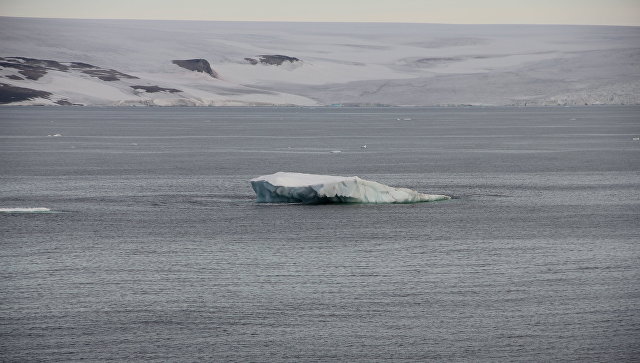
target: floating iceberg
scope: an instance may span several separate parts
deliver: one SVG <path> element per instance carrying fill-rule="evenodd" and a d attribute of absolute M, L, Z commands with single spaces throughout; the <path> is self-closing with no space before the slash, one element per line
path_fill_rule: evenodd
<path fill-rule="evenodd" d="M 409 203 L 437 201 L 451 199 L 445 195 L 432 195 L 424 194 L 405 188 L 394 188 L 376 182 L 364 180 L 356 176 L 349 177 L 295 173 L 279 172 L 274 174 L 257 177 L 250 181 L 257 197 L 257 202 L 268 203 L 299 203 L 312 204 L 335 203 Z"/>

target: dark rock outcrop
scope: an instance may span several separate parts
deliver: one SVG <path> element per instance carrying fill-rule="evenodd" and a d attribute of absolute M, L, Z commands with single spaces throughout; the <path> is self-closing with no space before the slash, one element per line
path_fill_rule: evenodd
<path fill-rule="evenodd" d="M 29 100 L 36 98 L 49 98 L 52 94 L 48 92 L 44 91 L 27 88 L 12 86 L 12 85 L 0 83 L 0 104 L 5 104 Z"/>
<path fill-rule="evenodd" d="M 7 59 L 21 60 L 22 64 L 30 66 L 44 68 L 53 70 L 66 71 L 70 68 L 69 67 L 57 61 L 49 60 L 38 59 L 25 57 L 11 57 Z"/>
<path fill-rule="evenodd" d="M 105 69 L 94 67 L 94 69 L 85 69 L 81 70 L 81 72 L 104 81 L 118 81 L 122 79 L 138 79 L 138 77 L 129 75 L 112 69 Z"/>
<path fill-rule="evenodd" d="M 59 63 L 52 61 L 45 60 L 41 62 L 29 58 L 17 57 L 10 57 L 8 58 L 0 58 L 0 67 L 17 69 L 19 73 L 28 79 L 33 80 L 37 80 L 46 74 L 48 69 L 52 69 L 44 65 L 50 62 L 55 63 L 59 65 Z M 53 69 L 60 70 L 60 67 L 57 66 Z"/>
<path fill-rule="evenodd" d="M 208 61 L 204 59 L 189 59 L 187 60 L 172 60 L 172 63 L 191 71 L 194 71 L 208 74 L 214 78 L 219 78 L 218 73 L 213 70 L 210 65 Z"/>
<path fill-rule="evenodd" d="M 250 64 L 255 65 L 259 63 L 263 64 L 280 66 L 285 62 L 293 63 L 302 61 L 297 58 L 284 55 L 259 55 L 257 59 L 255 58 L 245 58 Z"/>
<path fill-rule="evenodd" d="M 425 64 L 433 64 L 446 63 L 459 61 L 461 60 L 460 58 L 448 57 L 439 57 L 441 58 L 435 57 L 431 57 L 433 58 L 424 58 L 418 59 L 417 58 L 416 63 Z"/>
<path fill-rule="evenodd" d="M 77 69 L 88 68 L 100 68 L 90 64 L 79 62 L 70 62 L 70 66 L 73 68 Z"/>
<path fill-rule="evenodd" d="M 138 79 L 138 77 L 133 76 L 111 69 L 107 69 L 85 63 L 78 62 L 62 63 L 51 60 L 45 60 L 23 57 L 0 57 L 0 67 L 17 69 L 18 73 L 22 74 L 25 78 L 32 80 L 38 80 L 50 70 L 65 72 L 74 70 L 105 81 L 117 81 L 121 79 Z M 18 80 L 15 78 L 11 77 L 11 79 Z"/>
<path fill-rule="evenodd" d="M 166 92 L 173 93 L 184 92 L 180 90 L 172 88 L 165 88 L 157 86 L 148 86 L 137 85 L 133 86 L 129 86 L 135 90 L 143 90 L 147 92 L 147 93 Z"/>

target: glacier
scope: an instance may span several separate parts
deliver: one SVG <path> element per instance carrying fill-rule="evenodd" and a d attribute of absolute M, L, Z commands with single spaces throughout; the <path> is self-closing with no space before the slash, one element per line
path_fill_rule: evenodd
<path fill-rule="evenodd" d="M 329 23 L 176 21 L 48 19 L 0 17 L 0 105 L 173 106 L 310 106 L 458 106 L 462 105 L 527 106 L 614 104 L 640 104 L 640 49 L 638 45 L 640 27 L 521 25 L 471 25 L 364 23 Z M 173 63 L 194 60 L 188 69 Z"/>
<path fill-rule="evenodd" d="M 452 199 L 445 195 L 432 195 L 420 193 L 411 189 L 391 187 L 377 182 L 365 180 L 355 176 L 350 177 L 284 172 L 278 172 L 273 174 L 260 176 L 250 180 L 252 188 L 256 192 L 257 203 L 292 203 L 315 204 L 342 203 L 370 203 L 374 204 L 389 203 L 413 203 L 438 201 Z"/>

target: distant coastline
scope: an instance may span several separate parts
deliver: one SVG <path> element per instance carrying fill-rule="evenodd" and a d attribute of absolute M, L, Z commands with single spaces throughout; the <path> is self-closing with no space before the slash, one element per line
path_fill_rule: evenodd
<path fill-rule="evenodd" d="M 637 45 L 640 27 L 529 25 L 459 25 L 371 23 L 291 23 L 211 22 L 50 19 L 0 17 L 0 50 L 0 104 L 20 105 L 147 106 L 309 106 L 313 107 L 536 106 L 563 106 L 640 104 L 640 49 Z"/>

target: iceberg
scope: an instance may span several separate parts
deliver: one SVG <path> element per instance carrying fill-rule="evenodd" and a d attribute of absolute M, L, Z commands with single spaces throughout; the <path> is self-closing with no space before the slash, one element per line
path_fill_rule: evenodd
<path fill-rule="evenodd" d="M 355 176 L 347 177 L 341 176 L 321 175 L 285 172 L 278 172 L 274 174 L 261 176 L 250 180 L 252 187 L 256 194 L 258 203 L 293 203 L 316 204 L 339 203 L 410 203 L 438 201 L 452 199 L 448 196 L 423 194 L 407 188 L 396 188 L 372 181 L 365 180 Z"/>

